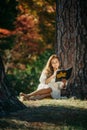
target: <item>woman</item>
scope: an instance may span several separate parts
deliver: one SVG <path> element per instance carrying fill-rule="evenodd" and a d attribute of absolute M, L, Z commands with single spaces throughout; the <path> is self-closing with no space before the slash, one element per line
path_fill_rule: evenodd
<path fill-rule="evenodd" d="M 55 82 L 56 72 L 59 68 L 60 65 L 58 56 L 54 54 L 48 59 L 48 61 L 43 71 L 42 72 L 40 79 L 40 84 L 38 86 L 37 90 L 29 94 L 20 93 L 20 96 L 24 96 L 23 97 L 24 100 L 29 99 L 27 100 L 31 99 L 33 100 L 46 98 L 47 97 L 52 97 L 53 99 L 57 99 L 61 97 L 61 89 L 65 87 L 66 83 L 66 81 L 64 78 L 63 80 L 59 82 Z"/>

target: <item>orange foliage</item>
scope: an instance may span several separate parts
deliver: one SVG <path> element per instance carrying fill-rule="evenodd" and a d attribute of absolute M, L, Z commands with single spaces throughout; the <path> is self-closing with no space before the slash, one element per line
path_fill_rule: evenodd
<path fill-rule="evenodd" d="M 15 29 L 15 33 L 17 36 L 17 44 L 15 46 L 14 50 L 16 50 L 20 52 L 24 50 L 26 53 L 32 53 L 30 54 L 35 53 L 36 53 L 40 50 L 38 50 L 39 48 L 38 44 L 39 36 L 37 28 L 37 24 L 38 20 L 35 19 L 33 15 L 25 14 L 21 14 L 21 15 L 17 17 L 15 24 L 16 28 Z"/>
<path fill-rule="evenodd" d="M 54 43 L 54 36 L 52 36 L 56 34 L 53 33 L 55 29 L 55 24 L 54 26 L 55 20 L 55 15 L 54 17 L 55 11 L 55 2 L 39 0 L 34 0 L 31 2 L 30 2 L 27 0 L 19 0 L 19 3 L 16 8 L 19 12 L 16 18 L 16 19 L 13 24 L 14 24 L 15 28 L 14 30 L 0 29 L 0 38 L 6 37 L 14 35 L 16 36 L 11 38 L 15 38 L 14 42 L 13 47 L 11 50 L 11 57 L 13 61 L 15 60 L 19 62 L 24 61 L 22 60 L 27 60 L 33 56 L 33 55 L 37 55 L 41 53 L 47 48 L 51 48 L 53 43 Z"/>
<path fill-rule="evenodd" d="M 11 31 L 9 30 L 0 28 L 0 38 L 1 38 L 11 35 Z"/>
<path fill-rule="evenodd" d="M 0 28 L 0 33 L 4 35 L 8 35 L 12 32 L 10 31 L 9 30 Z"/>

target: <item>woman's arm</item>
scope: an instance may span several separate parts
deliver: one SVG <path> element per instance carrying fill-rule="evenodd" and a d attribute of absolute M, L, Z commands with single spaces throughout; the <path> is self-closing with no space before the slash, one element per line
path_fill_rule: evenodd
<path fill-rule="evenodd" d="M 43 72 L 40 77 L 39 81 L 41 82 L 39 83 L 47 84 L 53 79 L 55 75 L 53 75 L 55 74 L 51 75 L 48 79 L 45 73 Z"/>
<path fill-rule="evenodd" d="M 43 72 L 42 72 L 39 80 L 41 84 L 42 82 L 44 85 L 47 78 L 46 74 Z"/>
<path fill-rule="evenodd" d="M 45 83 L 47 84 L 51 82 L 50 81 L 54 78 L 54 75 L 50 76 L 50 77 L 46 79 Z"/>
<path fill-rule="evenodd" d="M 43 71 L 40 77 L 40 81 L 39 79 L 40 83 L 42 83 L 47 84 L 51 82 L 52 79 L 56 77 L 56 70 L 48 79 L 46 75 Z"/>
<path fill-rule="evenodd" d="M 50 83 L 52 79 L 56 77 L 56 71 L 52 74 L 54 75 L 52 75 L 48 78 L 45 80 L 45 82 L 46 84 Z"/>

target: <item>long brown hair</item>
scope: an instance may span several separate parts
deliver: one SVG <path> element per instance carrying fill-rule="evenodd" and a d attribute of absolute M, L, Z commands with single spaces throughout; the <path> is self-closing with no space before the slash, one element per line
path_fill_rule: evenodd
<path fill-rule="evenodd" d="M 54 58 L 58 59 L 59 62 L 59 59 L 57 55 L 55 54 L 54 54 L 50 56 L 43 71 L 44 71 L 45 74 L 46 72 L 47 77 L 51 76 L 53 73 L 53 68 L 51 64 L 52 59 L 56 59 Z"/>

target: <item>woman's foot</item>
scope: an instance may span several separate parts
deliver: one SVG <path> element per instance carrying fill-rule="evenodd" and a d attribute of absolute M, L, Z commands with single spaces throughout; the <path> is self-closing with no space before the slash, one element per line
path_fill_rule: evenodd
<path fill-rule="evenodd" d="M 28 95 L 22 92 L 20 92 L 19 96 L 25 96 L 26 97 Z"/>
<path fill-rule="evenodd" d="M 27 100 L 24 96 L 20 96 L 19 100 L 22 101 L 22 102 Z"/>

